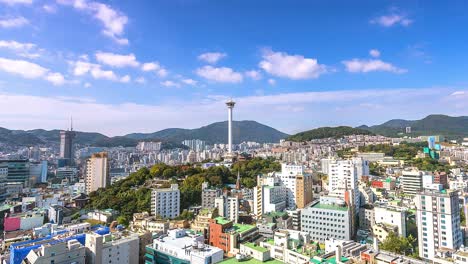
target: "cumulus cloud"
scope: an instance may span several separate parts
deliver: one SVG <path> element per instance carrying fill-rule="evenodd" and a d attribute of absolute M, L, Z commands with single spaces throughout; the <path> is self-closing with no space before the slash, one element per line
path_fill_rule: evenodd
<path fill-rule="evenodd" d="M 302 79 L 312 79 L 317 78 L 321 75 L 327 72 L 327 66 L 318 63 L 317 59 L 311 58 L 306 58 L 301 55 L 290 55 L 284 52 L 275 52 L 271 50 L 267 49 L 263 51 L 263 60 L 259 63 L 259 67 L 269 74 L 279 77 L 287 78 L 295 80 Z"/>
<path fill-rule="evenodd" d="M 91 83 L 87 82 L 84 84 L 85 89 L 86 88 L 90 88 L 92 86 Z"/>
<path fill-rule="evenodd" d="M 182 82 L 188 85 L 192 85 L 193 86 L 197 85 L 198 82 L 195 80 L 188 78 L 190 79 L 183 79 Z"/>
<path fill-rule="evenodd" d="M 3 3 L 9 5 L 15 5 L 20 4 L 27 5 L 31 5 L 33 1 L 31 0 L 0 0 L 0 3 Z"/>
<path fill-rule="evenodd" d="M 227 56 L 227 54 L 226 53 L 214 52 L 209 52 L 198 55 L 198 59 L 201 61 L 205 61 L 204 62 L 212 64 L 216 64 L 218 61 Z"/>
<path fill-rule="evenodd" d="M 261 73 L 259 71 L 253 70 L 249 70 L 251 71 L 247 71 L 243 74 L 246 74 L 244 75 L 254 80 L 260 80 L 262 77 Z"/>
<path fill-rule="evenodd" d="M 378 59 L 361 59 L 353 58 L 355 59 L 342 61 L 346 68 L 347 72 L 358 73 L 364 73 L 376 71 L 380 71 L 396 73 L 405 73 L 408 71 L 405 69 L 399 68 L 391 64 Z"/>
<path fill-rule="evenodd" d="M 39 57 L 40 57 L 40 54 L 41 50 L 38 50 L 36 45 L 32 43 L 21 43 L 16 41 L 10 40 L 11 41 L 5 40 L 0 40 L 0 49 L 2 48 L 7 49 L 13 51 L 16 55 L 32 59 Z"/>
<path fill-rule="evenodd" d="M 21 16 L 20 17 L 0 19 L 0 27 L 5 28 L 16 28 L 24 26 L 30 23 L 29 22 L 26 18 L 25 18 Z"/>
<path fill-rule="evenodd" d="M 109 5 L 98 2 L 83 0 L 56 0 L 59 4 L 71 6 L 77 10 L 88 13 L 93 17 L 102 23 L 103 27 L 102 34 L 110 38 L 120 45 L 126 45 L 130 42 L 123 36 L 125 27 L 128 22 L 128 17 L 120 11 L 114 9 Z"/>
<path fill-rule="evenodd" d="M 50 73 L 45 76 L 45 79 L 50 82 L 54 85 L 59 86 L 59 85 L 63 85 L 65 83 L 65 79 L 63 75 L 59 73 L 55 72 L 51 73 Z"/>
<path fill-rule="evenodd" d="M 369 53 L 372 57 L 376 58 L 380 56 L 380 51 L 376 49 L 371 49 L 369 52 Z"/>
<path fill-rule="evenodd" d="M 180 83 L 179 85 L 178 83 L 168 80 L 161 82 L 161 85 L 167 87 L 176 87 L 176 88 L 180 87 Z"/>
<path fill-rule="evenodd" d="M 230 68 L 226 67 L 215 67 L 207 65 L 196 70 L 196 74 L 208 80 L 217 82 L 230 83 L 239 83 L 243 81 L 243 77 L 241 73 L 237 72 Z"/>
<path fill-rule="evenodd" d="M 167 76 L 168 75 L 168 71 L 162 66 L 161 66 L 159 62 L 150 62 L 146 63 L 143 63 L 141 67 L 142 71 L 149 72 L 155 72 L 159 77 L 163 78 Z"/>
<path fill-rule="evenodd" d="M 111 53 L 103 52 L 97 52 L 95 55 L 97 61 L 103 64 L 105 64 L 109 66 L 118 68 L 129 67 L 138 67 L 140 64 L 136 59 L 135 55 L 133 54 L 124 55 Z"/>
<path fill-rule="evenodd" d="M 378 17 L 375 18 L 370 21 L 371 24 L 377 24 L 384 27 L 391 27 L 396 25 L 400 25 L 406 27 L 410 25 L 413 21 L 405 16 L 406 15 L 398 14 L 388 14 L 390 15 L 385 15 Z"/>
<path fill-rule="evenodd" d="M 20 76 L 27 79 L 37 79 L 41 78 L 45 80 L 50 82 L 55 85 L 61 85 L 65 83 L 64 77 L 59 73 L 50 72 L 50 70 L 35 63 L 30 62 L 23 60 L 15 60 L 3 58 L 0 58 L 0 70 L 7 73 Z"/>
<path fill-rule="evenodd" d="M 276 85 L 276 80 L 274 79 L 270 79 L 272 78 L 268 79 L 268 83 L 273 86 Z"/>
<path fill-rule="evenodd" d="M 120 78 L 120 82 L 125 83 L 129 83 L 131 81 L 131 77 L 128 75 L 126 75 Z"/>
<path fill-rule="evenodd" d="M 124 82 L 128 79 L 124 77 L 126 76 L 120 77 L 111 70 L 104 70 L 101 65 L 93 63 L 84 60 L 81 60 L 77 61 L 73 61 L 69 63 L 72 67 L 72 71 L 75 76 L 83 76 L 88 74 L 95 79 L 100 79 L 119 82 Z M 127 82 L 130 81 L 129 79 Z"/>

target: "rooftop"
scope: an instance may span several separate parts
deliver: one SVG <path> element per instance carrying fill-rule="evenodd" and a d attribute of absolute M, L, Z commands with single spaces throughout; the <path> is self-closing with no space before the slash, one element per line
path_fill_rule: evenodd
<path fill-rule="evenodd" d="M 313 258 L 309 261 L 315 264 L 328 263 L 332 264 L 336 264 L 336 258 L 334 255 L 333 257 L 326 259 L 318 260 L 320 259 Z M 341 262 L 343 263 L 349 261 L 349 258 L 343 257 L 341 257 Z"/>
<path fill-rule="evenodd" d="M 258 246 L 253 243 L 247 242 L 249 243 L 246 243 L 242 244 L 256 251 L 262 252 L 263 253 L 269 251 L 268 249 L 260 246 Z"/>
<path fill-rule="evenodd" d="M 239 233 L 243 233 L 250 230 L 254 228 L 255 228 L 257 227 L 253 225 L 241 224 L 234 224 L 233 227 L 235 231 Z"/>
<path fill-rule="evenodd" d="M 215 219 L 217 224 L 219 224 L 223 225 L 228 223 L 231 222 L 231 221 L 223 217 L 216 217 Z"/>
<path fill-rule="evenodd" d="M 255 259 L 254 258 L 247 260 L 239 261 L 235 258 L 229 258 L 231 259 L 227 259 L 221 262 L 218 263 L 223 264 L 235 264 L 239 263 L 244 264 L 283 264 L 285 263 L 274 259 L 263 262 Z"/>
<path fill-rule="evenodd" d="M 318 209 L 333 210 L 348 211 L 348 207 L 344 206 L 333 205 L 329 204 L 316 203 L 310 207 Z"/>

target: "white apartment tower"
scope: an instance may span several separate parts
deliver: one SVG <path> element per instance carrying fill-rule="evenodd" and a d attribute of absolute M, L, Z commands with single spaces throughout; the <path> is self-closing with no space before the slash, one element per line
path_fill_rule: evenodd
<path fill-rule="evenodd" d="M 172 184 L 170 188 L 158 189 L 153 189 L 151 196 L 151 211 L 152 215 L 159 216 L 166 218 L 174 218 L 180 215 L 180 192 L 177 184 Z"/>
<path fill-rule="evenodd" d="M 360 201 L 360 196 L 358 180 L 358 172 L 357 168 L 352 160 L 336 160 L 333 162 L 328 162 L 328 176 L 329 184 L 328 188 L 330 192 L 338 190 L 353 190 L 354 198 L 354 203 L 356 207 L 355 213 L 359 213 Z"/>
<path fill-rule="evenodd" d="M 460 248 L 463 243 L 463 238 L 460 226 L 460 216 L 458 191 L 426 191 L 416 195 L 415 200 L 417 211 L 416 218 L 418 230 L 418 240 L 419 256 L 424 259 L 433 260 L 436 255 L 437 257 L 439 252 L 448 251 L 454 251 Z"/>
<path fill-rule="evenodd" d="M 95 191 L 100 188 L 104 188 L 110 185 L 109 166 L 108 156 L 107 152 L 102 152 L 98 153 L 94 153 L 87 161 L 86 166 L 86 182 L 85 180 L 86 188 L 86 192 L 89 193 Z"/>
<path fill-rule="evenodd" d="M 219 215 L 237 223 L 239 215 L 239 201 L 238 197 L 229 197 L 225 195 L 215 198 L 215 206 L 218 210 Z"/>

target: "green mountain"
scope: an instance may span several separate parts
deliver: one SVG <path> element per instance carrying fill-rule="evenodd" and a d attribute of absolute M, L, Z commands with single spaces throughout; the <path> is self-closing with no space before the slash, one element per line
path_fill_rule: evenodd
<path fill-rule="evenodd" d="M 397 119 L 391 120 L 379 125 L 371 126 L 361 126 L 357 128 L 368 130 L 376 134 L 388 136 L 397 136 L 402 133 L 405 133 L 405 127 L 411 127 L 411 135 L 415 136 L 424 135 L 443 135 L 449 138 L 458 139 L 464 137 L 468 137 L 468 116 L 453 117 L 445 115 L 430 115 L 420 120 L 407 120 Z"/>
<path fill-rule="evenodd" d="M 171 148 L 182 147 L 181 142 L 186 139 L 199 139 L 207 141 L 210 144 L 227 142 L 227 121 L 212 124 L 196 129 L 191 129 L 171 128 L 152 133 L 134 133 L 123 136 L 109 137 L 99 133 L 76 131 L 75 143 L 84 146 L 117 147 L 115 146 L 133 147 L 137 145 L 138 141 L 158 140 L 163 142 L 163 148 Z M 60 138 L 60 130 L 45 130 L 41 129 L 29 130 L 11 130 L 4 128 L 0 128 L 0 144 L 4 144 L 20 146 L 47 145 L 59 144 Z M 233 121 L 233 135 L 234 143 L 239 143 L 245 141 L 253 141 L 261 143 L 270 142 L 278 142 L 289 135 L 272 128 L 254 121 Z"/>
<path fill-rule="evenodd" d="M 171 128 L 152 133 L 139 133 L 129 134 L 124 137 L 126 137 L 139 140 L 152 138 L 156 138 L 171 142 L 180 142 L 186 139 L 198 139 L 206 141 L 208 144 L 221 143 L 227 143 L 227 133 L 228 125 L 227 120 L 223 122 L 218 122 L 195 129 L 191 129 Z M 255 121 L 233 121 L 233 142 L 236 144 L 246 141 L 252 141 L 262 143 L 279 142 L 279 140 L 287 137 L 288 135 L 268 126 L 259 123 Z"/>
<path fill-rule="evenodd" d="M 317 139 L 328 138 L 332 137 L 337 138 L 348 135 L 355 135 L 359 134 L 363 135 L 374 134 L 368 130 L 358 128 L 354 128 L 346 126 L 339 126 L 337 127 L 323 127 L 302 132 L 291 136 L 287 138 L 287 140 L 299 142 L 309 141 L 313 139 Z"/>

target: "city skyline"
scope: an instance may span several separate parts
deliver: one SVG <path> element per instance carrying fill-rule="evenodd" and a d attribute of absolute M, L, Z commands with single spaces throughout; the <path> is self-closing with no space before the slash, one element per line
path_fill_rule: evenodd
<path fill-rule="evenodd" d="M 431 1 L 421 5 L 416 1 L 382 2 L 357 1 L 352 3 L 300 1 L 290 6 L 286 2 L 242 1 L 220 5 L 209 1 L 142 2 L 137 5 L 128 2 L 69 0 L 46 1 L 28 0 L 1 0 L 0 5 L 0 97 L 3 103 L 0 107 L 0 127 L 12 129 L 66 129 L 68 117 L 73 115 L 78 130 L 99 132 L 111 136 L 137 132 L 152 132 L 171 127 L 192 128 L 226 120 L 224 103 L 230 98 L 237 102 L 235 120 L 254 120 L 290 134 L 322 126 L 379 124 L 391 119 L 419 119 L 431 114 L 468 115 L 468 92 L 463 74 L 466 70 L 467 54 L 460 52 L 467 37 L 464 31 L 466 4 L 462 1 L 451 1 L 448 5 Z M 439 108 L 427 106 L 444 105 Z"/>

